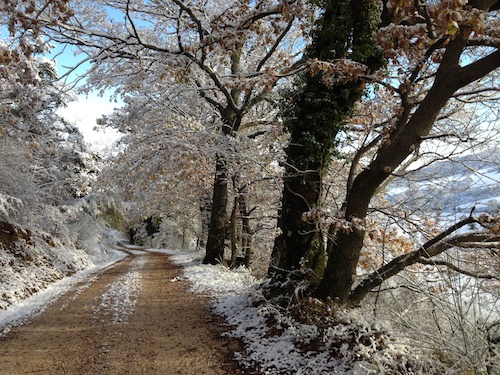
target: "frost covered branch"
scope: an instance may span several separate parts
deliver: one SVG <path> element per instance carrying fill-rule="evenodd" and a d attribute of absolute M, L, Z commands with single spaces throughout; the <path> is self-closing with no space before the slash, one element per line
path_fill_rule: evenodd
<path fill-rule="evenodd" d="M 479 223 L 483 220 L 470 216 L 453 225 L 428 241 L 418 249 L 412 252 L 397 257 L 374 272 L 366 276 L 354 289 L 350 294 L 349 299 L 351 304 L 355 304 L 362 300 L 364 296 L 374 288 L 380 285 L 385 281 L 411 265 L 418 263 L 425 262 L 425 260 L 440 254 L 452 247 L 457 246 L 467 240 L 478 241 L 478 235 L 469 233 L 464 235 L 458 235 L 450 239 L 446 240 L 447 237 L 461 228 L 469 224 Z M 489 235 L 481 234 L 484 241 L 491 239 L 494 247 L 498 242 L 498 236 L 494 234 Z"/>

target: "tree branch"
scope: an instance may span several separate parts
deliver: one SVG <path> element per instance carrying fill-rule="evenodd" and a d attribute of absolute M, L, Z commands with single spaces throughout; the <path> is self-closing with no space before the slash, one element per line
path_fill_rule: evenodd
<path fill-rule="evenodd" d="M 500 275 L 496 275 L 488 273 L 480 273 L 466 270 L 457 266 L 451 262 L 443 260 L 419 259 L 418 263 L 426 265 L 437 266 L 444 266 L 449 269 L 453 270 L 459 273 L 464 275 L 469 276 L 480 279 L 495 279 L 500 280 Z"/>
<path fill-rule="evenodd" d="M 351 304 L 357 304 L 368 293 L 374 288 L 380 285 L 385 281 L 409 266 L 418 262 L 423 258 L 429 258 L 438 254 L 448 249 L 451 245 L 447 246 L 446 242 L 440 242 L 454 232 L 466 225 L 478 222 L 474 217 L 469 216 L 448 228 L 427 242 L 418 249 L 412 252 L 400 256 L 394 259 L 374 272 L 366 276 L 350 293 L 349 300 Z"/>
<path fill-rule="evenodd" d="M 274 44 L 269 50 L 268 52 L 264 57 L 259 63 L 257 67 L 256 71 L 260 71 L 277 49 L 282 40 L 283 40 L 290 30 L 292 26 L 295 19 L 295 17 L 292 17 L 285 28 L 282 32 L 278 37 Z"/>
<path fill-rule="evenodd" d="M 458 89 L 465 86 L 483 77 L 494 70 L 500 67 L 500 50 L 497 49 L 496 51 L 464 67 L 459 69 L 455 76 L 454 82 L 457 90 Z"/>
<path fill-rule="evenodd" d="M 346 196 L 348 196 L 352 186 L 356 173 L 357 167 L 358 169 L 359 162 L 364 154 L 365 154 L 374 147 L 382 140 L 383 136 L 381 134 L 376 137 L 370 142 L 366 145 L 364 145 L 357 151 L 352 160 L 348 176 L 347 183 L 346 192 Z"/>

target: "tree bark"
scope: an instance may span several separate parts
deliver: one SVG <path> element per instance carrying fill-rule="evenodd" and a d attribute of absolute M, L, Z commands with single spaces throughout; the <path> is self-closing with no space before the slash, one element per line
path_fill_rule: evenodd
<path fill-rule="evenodd" d="M 284 181 L 282 204 L 277 225 L 281 232 L 275 240 L 270 267 L 270 273 L 280 269 L 285 270 L 300 269 L 307 252 L 321 254 L 324 250 L 323 243 L 316 218 L 312 217 L 306 220 L 305 214 L 318 207 L 320 197 L 321 179 L 319 169 L 319 163 L 308 163 L 300 160 L 303 153 L 302 148 L 293 141 L 299 141 L 293 138 L 287 150 L 288 156 L 288 164 Z M 311 267 L 315 265 L 311 262 L 307 262 Z"/>
<path fill-rule="evenodd" d="M 311 268 L 318 282 L 321 278 L 326 266 L 326 250 L 320 225 L 322 174 L 327 169 L 335 150 L 337 136 L 363 94 L 363 83 L 357 79 L 327 87 L 323 81 L 323 72 L 312 75 L 306 74 L 302 81 L 298 81 L 299 91 L 291 95 L 291 100 L 288 104 L 292 109 L 284 109 L 285 125 L 291 134 L 290 143 L 286 150 L 287 160 L 281 209 L 277 225 L 281 231 L 275 241 L 270 268 L 270 275 L 275 269 L 288 271 L 303 268 Z M 330 61 L 346 58 L 365 64 L 369 70 L 375 71 L 386 63 L 382 53 L 373 40 L 373 32 L 378 23 L 378 4 L 371 0 L 341 1 L 328 0 L 323 2 L 324 11 L 321 18 L 317 21 L 311 44 L 307 49 L 306 58 Z M 354 241 L 359 247 L 359 239 L 353 236 L 345 239 L 349 242 Z M 342 264 L 350 263 L 343 260 Z"/>
<path fill-rule="evenodd" d="M 253 246 L 252 242 L 253 232 L 250 225 L 250 221 L 249 214 L 247 206 L 247 197 L 244 190 L 239 193 L 238 198 L 238 204 L 240 212 L 242 223 L 242 248 L 244 255 L 244 264 L 249 269 L 253 254 Z"/>
<path fill-rule="evenodd" d="M 222 263 L 224 259 L 225 240 L 228 230 L 229 220 L 227 211 L 228 201 L 228 189 L 229 167 L 227 158 L 222 154 L 216 154 L 216 174 L 214 179 L 213 202 L 209 228 L 205 258 L 203 264 L 215 264 Z M 241 89 L 234 88 L 230 92 L 231 102 L 224 107 L 219 105 L 214 106 L 220 113 L 223 124 L 221 131 L 222 137 L 230 137 L 232 132 L 236 132 L 239 128 L 241 124 L 244 112 L 238 109 L 240 102 Z M 231 74 L 239 74 L 241 67 L 241 60 L 242 46 L 241 41 L 235 48 L 231 55 Z M 207 99 L 203 93 L 201 95 L 206 98 L 210 104 L 215 104 L 213 101 Z"/>
<path fill-rule="evenodd" d="M 204 197 L 200 199 L 200 213 L 201 233 L 199 233 L 197 243 L 197 250 L 200 248 L 205 249 L 205 242 L 208 237 L 210 219 L 211 211 L 212 200 L 208 192 Z"/>
<path fill-rule="evenodd" d="M 233 201 L 233 207 L 231 213 L 229 229 L 230 244 L 231 250 L 231 257 L 229 267 L 235 267 L 236 265 L 238 252 L 237 239 L 237 235 L 238 203 L 238 197 L 235 197 Z"/>
<path fill-rule="evenodd" d="M 223 262 L 224 256 L 225 241 L 228 227 L 228 216 L 227 212 L 228 196 L 228 175 L 227 160 L 223 154 L 216 154 L 216 171 L 214 180 L 212 206 L 205 257 L 203 261 L 204 264 L 218 264 Z"/>

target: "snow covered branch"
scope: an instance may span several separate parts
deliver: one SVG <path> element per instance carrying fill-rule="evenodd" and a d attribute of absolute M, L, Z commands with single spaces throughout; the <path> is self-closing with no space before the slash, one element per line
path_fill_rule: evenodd
<path fill-rule="evenodd" d="M 380 285 L 385 281 L 415 263 L 431 264 L 434 262 L 428 259 L 434 257 L 455 246 L 463 246 L 464 243 L 479 241 L 484 244 L 489 243 L 491 248 L 498 248 L 498 234 L 492 233 L 474 233 L 459 234 L 451 238 L 447 239 L 451 234 L 467 225 L 481 222 L 487 220 L 470 216 L 449 227 L 428 241 L 418 249 L 409 253 L 399 256 L 372 273 L 364 277 L 358 285 L 351 292 L 349 298 L 351 304 L 357 304 L 368 293 L 374 288 Z M 436 260 L 436 265 L 446 265 L 439 260 Z"/>

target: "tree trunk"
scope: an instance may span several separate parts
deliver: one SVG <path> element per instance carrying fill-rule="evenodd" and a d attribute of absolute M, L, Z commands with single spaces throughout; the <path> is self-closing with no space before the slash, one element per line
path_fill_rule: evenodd
<path fill-rule="evenodd" d="M 462 53 L 466 46 L 466 41 L 459 35 L 449 43 L 431 88 L 409 120 L 403 115 L 389 139 L 386 146 L 380 149 L 374 161 L 355 178 L 346 200 L 346 210 L 345 219 L 351 223 L 352 232 L 337 233 L 329 238 L 331 251 L 325 275 L 317 289 L 318 296 L 324 299 L 329 297 L 341 304 L 348 304 L 352 302 L 358 302 L 358 297 L 351 301 L 350 296 L 352 284 L 356 276 L 356 269 L 363 244 L 365 233 L 363 222 L 367 215 L 370 202 L 377 189 L 406 158 L 420 145 L 424 138 L 431 130 L 438 115 L 447 102 L 457 90 L 482 77 L 499 66 L 500 59 L 498 51 L 462 69 L 459 64 Z"/>
<path fill-rule="evenodd" d="M 201 233 L 198 234 L 197 246 L 197 250 L 200 248 L 205 249 L 205 242 L 208 236 L 210 220 L 211 212 L 212 201 L 210 195 L 207 193 L 200 201 L 200 213 Z"/>
<path fill-rule="evenodd" d="M 296 85 L 301 88 L 291 94 L 284 110 L 284 124 L 291 134 L 290 143 L 286 151 L 287 161 L 282 202 L 278 225 L 281 232 L 275 241 L 270 268 L 270 274 L 275 269 L 291 270 L 303 268 L 309 268 L 313 270 L 318 282 L 326 266 L 326 252 L 320 225 L 321 194 L 322 174 L 328 167 L 336 145 L 336 138 L 345 121 L 352 113 L 354 106 L 360 99 L 363 93 L 363 84 L 358 80 L 336 84 L 332 87 L 327 87 L 322 79 L 323 73 L 319 72 L 313 76 L 308 73 Z M 306 58 L 327 60 L 349 58 L 364 64 L 373 71 L 381 67 L 385 61 L 380 50 L 372 40 L 374 28 L 378 23 L 378 4 L 371 0 L 344 1 L 328 0 L 323 3 L 324 11 L 321 18 L 317 21 L 311 44 L 306 51 Z"/>
<path fill-rule="evenodd" d="M 337 233 L 333 237 L 329 237 L 330 243 L 327 247 L 331 249 L 325 275 L 318 288 L 318 295 L 323 298 L 329 297 L 340 304 L 348 304 L 351 288 L 356 276 L 356 269 L 364 240 L 365 232 L 362 222 L 366 217 L 370 202 L 377 189 L 390 175 L 393 170 L 408 157 L 421 142 L 423 136 L 428 134 L 439 112 L 453 93 L 448 91 L 445 85 L 439 86 L 434 85 L 428 95 L 398 136 L 391 141 L 390 145 L 380 151 L 376 159 L 355 178 L 346 201 L 346 210 L 345 219 L 350 223 L 352 231 Z"/>
<path fill-rule="evenodd" d="M 225 155 L 218 153 L 216 156 L 216 173 L 214 181 L 212 208 L 205 257 L 203 261 L 204 264 L 215 264 L 222 263 L 224 259 L 224 255 L 225 241 L 229 224 L 227 211 L 228 199 L 228 161 Z M 231 151 L 226 139 L 234 132 L 238 131 L 241 124 L 244 113 L 238 109 L 240 102 L 241 89 L 233 88 L 230 93 L 232 105 L 228 103 L 225 107 L 218 104 L 201 93 L 204 98 L 220 112 L 222 123 L 221 134 L 224 138 L 224 146 L 227 151 Z M 241 64 L 242 42 L 238 42 L 231 54 L 231 73 L 236 75 L 240 72 Z"/>
<path fill-rule="evenodd" d="M 212 206 L 205 257 L 203 261 L 204 264 L 218 264 L 223 262 L 224 256 L 225 241 L 228 227 L 228 216 L 227 212 L 228 196 L 228 170 L 226 158 L 221 154 L 216 154 L 216 171 L 214 180 Z"/>
<path fill-rule="evenodd" d="M 243 190 L 238 197 L 238 202 L 242 224 L 242 248 L 244 255 L 244 264 L 249 269 L 253 254 L 253 249 L 252 240 L 253 232 L 250 225 L 250 220 L 247 205 L 246 193 Z"/>
<path fill-rule="evenodd" d="M 231 257 L 229 267 L 235 267 L 237 259 L 237 224 L 238 214 L 237 216 L 238 210 L 238 199 L 236 196 L 234 199 L 233 206 L 231 214 L 229 230 L 230 243 L 231 249 Z"/>
<path fill-rule="evenodd" d="M 278 221 L 278 227 L 281 232 L 275 240 L 269 272 L 271 274 L 278 270 L 293 270 L 311 266 L 316 272 L 321 273 L 321 267 L 314 263 L 324 254 L 323 242 L 317 219 L 314 214 L 318 208 L 321 192 L 321 179 L 319 169 L 319 163 L 304 162 L 302 157 L 303 151 L 299 139 L 293 139 L 293 135 L 287 150 L 288 156 L 288 164 L 284 181 L 282 204 Z"/>
<path fill-rule="evenodd" d="M 182 230 L 182 241 L 181 248 L 184 249 L 186 248 L 186 233 L 187 229 L 185 225 L 183 225 Z"/>

